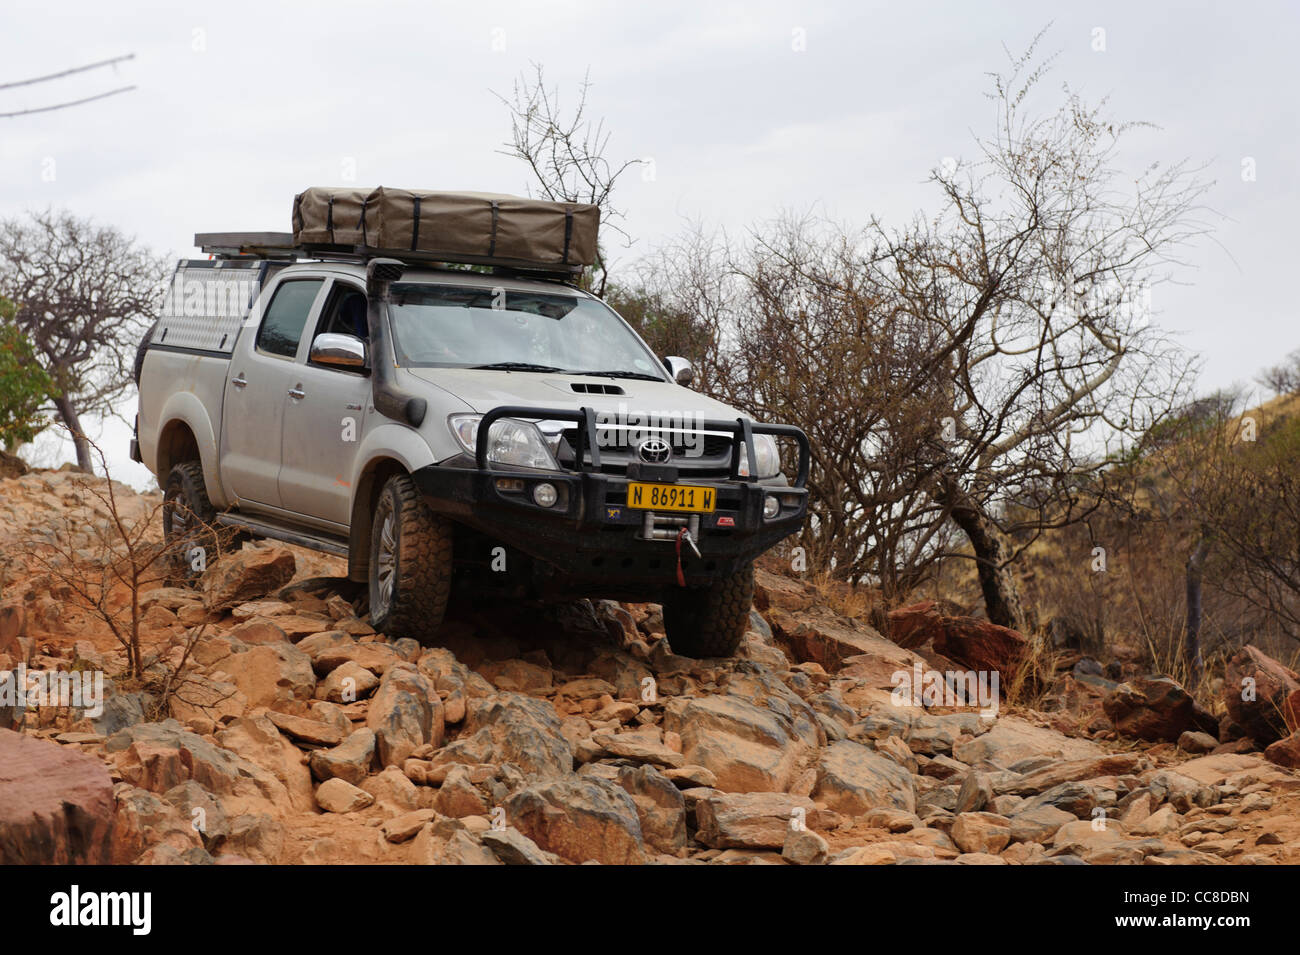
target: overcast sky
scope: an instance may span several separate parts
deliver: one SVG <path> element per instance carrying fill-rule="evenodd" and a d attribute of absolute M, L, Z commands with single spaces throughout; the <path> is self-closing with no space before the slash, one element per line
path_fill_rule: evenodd
<path fill-rule="evenodd" d="M 625 263 L 695 219 L 734 230 L 782 211 L 812 208 L 845 222 L 863 222 L 872 214 L 897 223 L 938 203 L 927 172 L 948 157 L 972 156 L 972 136 L 991 128 L 985 73 L 1007 65 L 1003 44 L 1018 52 L 1051 20 L 1043 50 L 1058 53 L 1049 87 L 1067 82 L 1091 100 L 1108 97 L 1116 118 L 1150 120 L 1162 129 L 1132 138 L 1131 163 L 1187 158 L 1207 164 L 1211 205 L 1221 216 L 1214 239 L 1190 251 L 1183 286 L 1158 289 L 1154 318 L 1205 359 L 1202 390 L 1243 382 L 1300 344 L 1292 297 L 1300 124 L 1300 6 L 1278 3 L 996 3 L 438 3 L 355 2 L 178 4 L 5 0 L 0 17 L 0 84 L 133 52 L 122 66 L 0 93 L 0 114 L 136 85 L 133 92 L 57 112 L 0 120 L 0 216 L 52 205 L 116 225 L 163 253 L 188 255 L 195 231 L 288 230 L 292 195 L 309 185 L 355 184 L 523 192 L 528 182 L 523 165 L 498 153 L 509 121 L 497 98 L 534 61 L 565 91 L 591 70 L 591 110 L 609 124 L 612 156 L 654 161 L 629 176 L 619 195 L 635 245 L 619 253 Z M 122 430 L 103 433 L 116 474 L 137 484 L 148 476 L 126 463 Z"/>

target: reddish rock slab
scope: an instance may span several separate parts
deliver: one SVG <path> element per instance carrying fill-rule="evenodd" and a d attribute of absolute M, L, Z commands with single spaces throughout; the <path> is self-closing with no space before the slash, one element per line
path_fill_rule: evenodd
<path fill-rule="evenodd" d="M 114 803 L 112 784 L 106 768 L 100 761 L 48 741 L 34 739 L 8 730 L 0 730 L 0 864 L 106 864 L 111 861 Z"/>
<path fill-rule="evenodd" d="M 1265 749 L 1264 755 L 1270 761 L 1281 766 L 1294 769 L 1300 769 L 1300 731 L 1282 739 L 1274 742 Z"/>
<path fill-rule="evenodd" d="M 1230 718 L 1262 745 L 1289 735 L 1294 726 L 1288 729 L 1285 717 L 1293 696 L 1300 690 L 1300 676 L 1252 645 L 1247 645 L 1230 658 L 1225 668 L 1223 696 Z"/>
<path fill-rule="evenodd" d="M 999 672 L 1004 683 L 1009 681 L 1023 658 L 1027 645 L 1025 637 L 1015 630 L 970 617 L 946 617 L 940 637 L 933 642 L 934 649 L 969 669 L 977 671 Z"/>
<path fill-rule="evenodd" d="M 803 582 L 755 567 L 755 584 L 754 605 L 761 612 L 777 609 L 793 612 L 806 610 L 812 607 L 814 603 L 815 593 L 810 586 Z"/>
<path fill-rule="evenodd" d="M 203 599 L 205 608 L 211 612 L 221 612 L 264 597 L 288 583 L 295 573 L 296 561 L 293 552 L 284 547 L 265 546 L 247 548 L 225 556 L 209 568 L 203 579 Z"/>
<path fill-rule="evenodd" d="M 1103 701 L 1103 709 L 1121 735 L 1154 742 L 1161 741 L 1175 742 L 1192 725 L 1194 704 L 1189 694 L 1174 680 L 1164 677 L 1142 677 L 1121 684 Z"/>
<path fill-rule="evenodd" d="M 946 614 L 938 601 L 928 600 L 893 610 L 888 614 L 891 639 L 902 648 L 914 649 L 930 645 L 934 651 L 966 668 L 977 671 L 998 671 L 1004 684 L 1010 679 L 1024 655 L 1027 645 L 1025 637 L 1017 631 L 972 617 Z"/>

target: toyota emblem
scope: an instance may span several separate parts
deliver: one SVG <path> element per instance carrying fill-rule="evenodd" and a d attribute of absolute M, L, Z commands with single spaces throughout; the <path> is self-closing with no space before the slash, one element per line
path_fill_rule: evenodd
<path fill-rule="evenodd" d="M 659 437 L 650 437 L 640 442 L 638 446 L 638 455 L 643 462 L 654 464 L 663 464 L 668 462 L 672 455 L 672 449 L 668 442 Z"/>

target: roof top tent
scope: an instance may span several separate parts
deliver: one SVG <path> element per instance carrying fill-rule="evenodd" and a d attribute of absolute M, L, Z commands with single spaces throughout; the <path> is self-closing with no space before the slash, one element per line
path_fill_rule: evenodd
<path fill-rule="evenodd" d="M 199 233 L 194 242 L 205 252 L 223 259 L 295 260 L 301 258 L 359 261 L 386 256 L 416 265 L 460 264 L 486 266 L 496 271 L 571 281 L 596 260 L 599 209 L 589 204 L 546 201 L 491 193 L 311 187 L 294 198 L 293 232 Z"/>

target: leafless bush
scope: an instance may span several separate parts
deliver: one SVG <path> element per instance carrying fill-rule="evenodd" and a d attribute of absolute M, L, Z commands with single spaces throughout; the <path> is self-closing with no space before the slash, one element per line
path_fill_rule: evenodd
<path fill-rule="evenodd" d="M 1278 395 L 1291 395 L 1300 393 L 1300 349 L 1289 354 L 1283 362 L 1262 371 L 1257 377 L 1257 381 Z"/>
<path fill-rule="evenodd" d="M 641 160 L 611 161 L 608 157 L 610 134 L 605 128 L 603 119 L 592 120 L 587 113 L 591 82 L 588 74 L 579 85 L 575 105 L 566 113 L 557 87 L 547 88 L 543 67 L 534 63 L 531 75 L 525 73 L 515 83 L 511 97 L 497 96 L 510 112 L 511 136 L 504 153 L 525 162 L 542 197 L 554 201 L 590 203 L 599 206 L 602 228 L 629 239 L 621 224 L 623 213 L 613 202 L 613 195 L 619 176 Z M 603 250 L 598 250 L 599 280 L 593 283 L 597 294 L 603 296 L 608 278 L 608 270 Z"/>
<path fill-rule="evenodd" d="M 99 479 L 89 475 L 77 483 L 80 490 L 88 497 L 94 519 L 79 523 L 66 512 L 53 520 L 43 536 L 29 541 L 26 547 L 31 564 L 51 582 L 52 588 L 69 595 L 79 607 L 105 626 L 126 655 L 126 676 L 143 681 L 149 668 L 160 658 L 147 656 L 141 641 L 142 597 L 148 589 L 176 578 L 179 569 L 198 559 L 205 563 L 219 559 L 221 537 L 215 534 L 204 536 L 204 544 L 218 548 L 197 554 L 193 536 L 159 539 L 164 507 L 183 508 L 183 502 L 161 500 L 147 505 L 137 514 L 129 513 L 122 496 L 132 494 L 108 477 Z M 98 446 L 83 437 L 99 460 L 103 472 L 109 474 L 105 459 Z"/>

